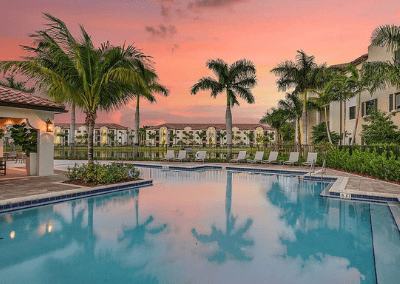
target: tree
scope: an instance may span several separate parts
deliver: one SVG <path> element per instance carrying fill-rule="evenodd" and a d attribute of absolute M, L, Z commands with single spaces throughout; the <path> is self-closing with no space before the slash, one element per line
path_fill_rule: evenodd
<path fill-rule="evenodd" d="M 285 111 L 281 109 L 278 109 L 272 108 L 269 112 L 268 111 L 260 121 L 260 123 L 265 123 L 269 124 L 272 128 L 276 129 L 277 134 L 276 137 L 276 144 L 279 144 L 281 135 L 281 131 L 283 126 L 286 122 L 287 118 Z"/>
<path fill-rule="evenodd" d="M 293 92 L 294 93 L 287 93 L 286 96 L 285 100 L 280 100 L 278 103 L 279 108 L 283 109 L 286 113 L 287 118 L 291 120 L 294 120 L 296 124 L 296 129 L 297 133 L 296 142 L 300 144 L 301 142 L 300 118 L 301 119 L 303 113 L 302 106 L 302 102 L 300 98 Z"/>
<path fill-rule="evenodd" d="M 241 139 L 241 137 L 239 136 L 234 136 L 233 139 L 235 142 L 236 140 L 236 144 L 240 144 L 239 143 Z"/>
<path fill-rule="evenodd" d="M 207 61 L 206 66 L 213 71 L 217 78 L 217 80 L 210 77 L 203 77 L 192 87 L 191 92 L 194 96 L 199 90 L 210 90 L 213 98 L 217 97 L 221 93 L 226 92 L 226 129 L 227 135 L 228 157 L 231 157 L 232 151 L 232 121 L 231 106 L 239 105 L 238 96 L 250 104 L 254 103 L 254 97 L 251 90 L 257 84 L 256 75 L 256 71 L 254 63 L 245 59 L 239 60 L 230 65 L 229 65 L 221 59 L 216 60 L 211 60 Z"/>
<path fill-rule="evenodd" d="M 220 131 L 217 133 L 217 137 L 220 141 L 221 145 L 223 145 L 223 140 L 226 135 L 226 132 L 222 131 Z"/>
<path fill-rule="evenodd" d="M 197 134 L 200 139 L 200 143 L 202 146 L 203 139 L 206 135 L 206 131 L 202 130 L 203 131 L 198 131 Z"/>
<path fill-rule="evenodd" d="M 13 72 L 9 75 L 4 77 L 4 79 L 7 81 L 0 81 L 0 85 L 11 88 L 27 93 L 33 93 L 35 92 L 35 88 L 34 87 L 28 88 L 25 86 L 27 82 L 18 82 L 15 80 L 15 76 Z"/>
<path fill-rule="evenodd" d="M 152 144 L 154 144 L 154 140 L 157 136 L 157 134 L 155 133 L 149 133 L 149 135 L 148 136 L 151 141 Z"/>
<path fill-rule="evenodd" d="M 307 111 L 306 104 L 308 96 L 308 91 L 311 89 L 317 89 L 324 83 L 320 79 L 320 73 L 326 70 L 326 64 L 318 65 L 314 62 L 315 56 L 308 56 L 303 50 L 298 50 L 297 53 L 295 62 L 291 61 L 280 62 L 277 67 L 273 68 L 270 72 L 280 77 L 277 81 L 278 91 L 285 91 L 294 87 L 294 93 L 297 94 L 302 95 L 303 108 L 302 113 L 302 132 L 303 144 L 307 144 Z"/>
<path fill-rule="evenodd" d="M 361 136 L 363 139 L 365 144 L 369 145 L 374 144 L 400 144 L 400 131 L 398 130 L 398 126 L 393 124 L 392 117 L 397 113 L 391 113 L 387 114 L 384 112 L 376 109 L 371 112 L 369 116 L 364 117 L 364 120 L 370 124 L 362 125 L 362 129 Z"/>
<path fill-rule="evenodd" d="M 135 156 L 138 152 L 139 141 L 138 137 L 139 131 L 140 117 L 139 108 L 140 98 L 143 98 L 147 100 L 152 103 L 157 101 L 152 93 L 158 93 L 168 97 L 169 93 L 169 90 L 158 82 L 159 79 L 158 76 L 152 68 L 146 66 L 142 61 L 138 61 L 136 64 L 139 75 L 144 83 L 144 85 L 138 84 L 134 86 L 133 91 L 136 96 L 136 106 L 134 127 L 135 139 L 134 143 L 135 147 Z"/>
<path fill-rule="evenodd" d="M 112 132 L 114 131 L 110 132 L 106 135 L 110 138 L 110 142 L 111 146 L 114 146 L 115 139 L 115 135 L 116 136 L 114 132 Z"/>
<path fill-rule="evenodd" d="M 248 132 L 244 132 L 244 133 L 248 139 L 248 140 L 251 145 L 254 141 L 255 136 L 253 131 L 246 131 Z"/>
<path fill-rule="evenodd" d="M 145 85 L 142 79 L 138 74 L 137 66 L 139 61 L 149 59 L 133 45 L 123 46 L 113 46 L 108 42 L 101 44 L 100 48 L 95 48 L 91 38 L 81 25 L 81 39 L 75 39 L 66 27 L 65 23 L 49 14 L 44 15 L 50 22 L 46 30 L 37 32 L 33 37 L 38 40 L 38 47 L 26 47 L 25 49 L 34 53 L 37 57 L 28 57 L 26 61 L 20 61 L 4 62 L 0 64 L 0 68 L 17 70 L 22 74 L 35 79 L 40 85 L 45 87 L 48 95 L 52 97 L 58 97 L 70 100 L 85 113 L 85 122 L 88 127 L 88 163 L 93 165 L 93 133 L 98 110 L 109 111 L 121 107 L 134 97 L 132 90 L 140 84 L 145 91 Z"/>
<path fill-rule="evenodd" d="M 325 128 L 326 132 L 326 136 L 330 144 L 333 144 L 329 127 L 327 112 L 327 109 L 332 101 L 334 97 L 334 90 L 331 86 L 331 82 L 328 82 L 321 91 L 315 90 L 313 90 L 313 93 L 317 94 L 318 97 L 314 97 L 309 99 L 312 104 L 313 108 L 324 112 Z M 314 137 L 312 139 L 315 141 Z"/>
<path fill-rule="evenodd" d="M 314 144 L 325 143 L 329 142 L 331 144 L 338 144 L 341 139 L 342 139 L 342 135 L 340 135 L 333 131 L 328 132 L 326 126 L 327 125 L 322 122 L 321 123 L 315 126 L 313 126 L 312 135 L 312 139 Z"/>
<path fill-rule="evenodd" d="M 176 144 L 176 140 L 177 134 L 175 133 L 173 133 L 169 135 L 170 139 L 171 139 L 175 142 L 173 143 Z"/>
<path fill-rule="evenodd" d="M 62 143 L 64 147 L 65 145 L 65 138 L 69 136 L 69 134 L 65 131 L 63 132 L 61 132 L 57 133 L 57 136 L 61 138 L 62 138 L 63 143 Z"/>
<path fill-rule="evenodd" d="M 289 142 L 293 143 L 295 138 L 295 128 L 293 124 L 289 122 L 286 122 L 282 125 L 281 130 L 281 136 L 283 141 L 285 142 Z"/>
<path fill-rule="evenodd" d="M 142 145 L 144 145 L 146 138 L 146 132 L 147 128 L 149 128 L 148 126 L 144 126 L 140 128 L 139 131 L 139 140 L 140 140 Z"/>

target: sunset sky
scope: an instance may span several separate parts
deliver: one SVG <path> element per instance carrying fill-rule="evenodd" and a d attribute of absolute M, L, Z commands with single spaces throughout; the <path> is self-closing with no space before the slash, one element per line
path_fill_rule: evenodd
<path fill-rule="evenodd" d="M 213 75 L 205 66 L 206 60 L 220 58 L 231 63 L 242 58 L 253 60 L 257 69 L 258 86 L 253 89 L 256 103 L 251 106 L 243 102 L 233 109 L 233 123 L 256 123 L 269 108 L 275 106 L 285 94 L 277 91 L 275 83 L 276 77 L 268 72 L 281 61 L 294 59 L 298 48 L 316 57 L 316 62 L 334 64 L 348 62 L 367 52 L 372 30 L 380 25 L 391 24 L 400 25 L 400 4 L 398 0 L 308 0 L 123 0 L 93 0 L 79 1 L 43 0 L 2 0 L 0 4 L 0 60 L 17 60 L 22 54 L 19 44 L 30 44 L 28 34 L 44 27 L 42 13 L 47 12 L 63 20 L 74 34 L 78 36 L 78 23 L 84 26 L 96 44 L 109 40 L 113 44 L 133 43 L 146 54 L 152 56 L 161 82 L 171 90 L 170 98 L 157 97 L 157 104 L 141 102 L 141 125 L 153 125 L 166 122 L 224 123 L 225 110 L 223 93 L 219 99 L 212 99 L 208 92 L 201 92 L 194 96 L 190 96 L 190 88 L 200 77 Z M 135 103 L 131 102 L 125 108 L 109 113 L 99 113 L 97 122 L 115 122 L 133 128 Z M 69 114 L 56 116 L 56 122 L 69 122 Z M 83 115 L 79 113 L 77 121 L 83 123 Z"/>

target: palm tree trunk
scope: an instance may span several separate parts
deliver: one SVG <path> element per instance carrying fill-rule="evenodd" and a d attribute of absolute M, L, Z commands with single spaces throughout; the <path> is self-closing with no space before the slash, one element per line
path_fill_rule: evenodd
<path fill-rule="evenodd" d="M 346 145 L 346 115 L 347 111 L 346 106 L 346 100 L 344 100 L 344 109 L 343 116 L 344 114 L 343 125 L 344 134 L 343 137 L 343 145 Z"/>
<path fill-rule="evenodd" d="M 88 112 L 86 118 L 86 123 L 88 126 L 88 164 L 92 164 L 94 163 L 93 150 L 93 137 L 95 122 L 95 113 L 91 112 Z"/>
<path fill-rule="evenodd" d="M 71 117 L 70 134 L 70 143 L 71 154 L 69 155 L 74 156 L 75 154 L 75 126 L 76 122 L 75 107 L 76 109 L 75 103 L 72 103 L 71 110 Z"/>
<path fill-rule="evenodd" d="M 328 139 L 330 144 L 333 144 L 331 138 L 329 126 L 327 116 L 327 110 L 325 105 L 324 107 L 324 111 L 325 121 L 327 132 Z"/>
<path fill-rule="evenodd" d="M 306 105 L 307 95 L 307 91 L 306 89 L 303 93 L 303 107 L 302 122 L 303 134 L 302 132 L 303 144 L 306 145 L 307 143 L 307 112 Z"/>
<path fill-rule="evenodd" d="M 357 104 L 357 111 L 355 124 L 350 145 L 354 145 L 353 144 L 355 140 L 357 128 L 360 114 L 361 98 L 361 92 L 358 93 Z"/>
<path fill-rule="evenodd" d="M 343 110 L 342 109 L 342 102 L 343 101 L 339 100 L 340 106 L 340 134 L 341 136 L 343 132 L 342 129 L 342 123 L 343 125 L 342 114 Z M 340 145 L 342 145 L 342 138 L 340 141 Z"/>
<path fill-rule="evenodd" d="M 227 140 L 227 158 L 230 159 L 232 155 L 232 117 L 230 103 L 230 98 L 228 92 L 227 94 L 227 98 L 226 117 L 226 122 Z"/>
<path fill-rule="evenodd" d="M 138 154 L 139 133 L 139 124 L 140 120 L 139 105 L 140 96 L 138 94 L 137 97 L 137 101 L 135 114 L 134 131 L 134 158 L 136 158 Z"/>

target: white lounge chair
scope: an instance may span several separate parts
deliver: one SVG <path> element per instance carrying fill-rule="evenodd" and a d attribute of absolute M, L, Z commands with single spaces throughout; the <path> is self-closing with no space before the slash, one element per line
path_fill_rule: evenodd
<path fill-rule="evenodd" d="M 254 159 L 247 159 L 247 163 L 256 163 L 260 162 L 261 163 L 263 159 L 264 153 L 264 151 L 257 151 L 254 157 Z"/>
<path fill-rule="evenodd" d="M 246 161 L 246 159 L 247 151 L 239 151 L 238 157 L 235 159 L 231 159 L 230 162 L 236 162 L 238 163 L 242 161 Z"/>
<path fill-rule="evenodd" d="M 307 161 L 302 163 L 302 165 L 309 166 L 311 165 L 314 160 L 314 164 L 315 162 L 316 164 L 317 158 L 318 153 L 309 152 L 307 157 Z"/>
<path fill-rule="evenodd" d="M 180 150 L 177 158 L 174 158 L 174 161 L 182 161 L 186 159 L 187 151 L 185 150 Z"/>
<path fill-rule="evenodd" d="M 200 161 L 204 162 L 206 158 L 207 151 L 201 150 L 203 151 L 200 151 L 196 152 L 195 161 Z"/>
<path fill-rule="evenodd" d="M 163 160 L 167 161 L 174 160 L 175 158 L 175 154 L 174 150 L 167 150 L 166 157 L 161 159 L 161 161 L 165 161 Z"/>
<path fill-rule="evenodd" d="M 278 152 L 274 151 L 271 151 L 269 156 L 268 160 L 264 160 L 261 162 L 265 164 L 278 163 L 277 159 L 278 157 Z"/>
<path fill-rule="evenodd" d="M 293 165 L 297 163 L 298 163 L 299 157 L 299 152 L 290 152 L 290 155 L 289 160 L 284 162 L 283 164 L 285 165 L 285 164 L 289 165 Z"/>

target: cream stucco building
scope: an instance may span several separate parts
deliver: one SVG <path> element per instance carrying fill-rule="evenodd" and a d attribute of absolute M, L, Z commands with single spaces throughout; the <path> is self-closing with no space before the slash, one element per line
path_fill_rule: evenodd
<path fill-rule="evenodd" d="M 362 125 L 366 123 L 363 118 L 368 115 L 372 105 L 373 106 L 387 113 L 400 109 L 400 91 L 394 87 L 390 87 L 382 90 L 378 90 L 372 94 L 366 91 L 361 94 L 361 107 L 359 121 L 355 138 L 354 144 L 360 144 L 362 143 L 360 134 L 362 130 Z M 355 124 L 357 111 L 357 96 L 356 96 L 341 104 L 337 101 L 330 103 L 328 115 L 328 119 L 330 130 L 339 133 L 345 133 L 344 138 L 341 144 L 348 145 L 351 143 L 351 139 Z M 360 70 L 364 62 L 383 61 L 388 61 L 399 60 L 395 57 L 395 53 L 388 52 L 386 47 L 372 46 L 371 44 L 368 48 L 368 53 L 357 58 L 351 62 L 331 66 L 334 67 L 344 67 L 351 64 Z M 308 116 L 308 143 L 311 143 L 312 131 L 312 126 L 324 121 L 324 114 L 316 112 L 311 112 Z M 400 114 L 392 118 L 393 122 L 400 127 Z"/>
<path fill-rule="evenodd" d="M 174 145 L 179 143 L 180 140 L 184 144 L 190 144 L 206 146 L 222 146 L 226 145 L 226 136 L 222 136 L 226 129 L 225 124 L 188 124 L 167 123 L 149 127 L 146 131 L 146 136 L 145 145 Z M 275 130 L 267 125 L 257 124 L 233 124 L 232 126 L 233 145 L 243 144 L 244 145 L 255 145 L 258 143 L 256 139 L 258 137 L 266 136 L 270 137 L 270 142 L 274 142 L 275 134 Z M 156 135 L 153 139 L 151 134 Z"/>
<path fill-rule="evenodd" d="M 99 146 L 110 145 L 108 146 L 117 145 L 128 145 L 132 144 L 133 133 L 130 128 L 114 123 L 96 123 L 94 131 L 94 145 Z M 54 141 L 55 145 L 62 145 L 66 146 L 70 145 L 70 123 L 56 123 L 54 133 Z M 85 124 L 81 123 L 75 123 L 75 143 L 78 145 L 84 145 L 87 138 L 88 128 Z M 59 135 L 59 133 L 65 133 L 68 134 L 64 137 Z"/>

